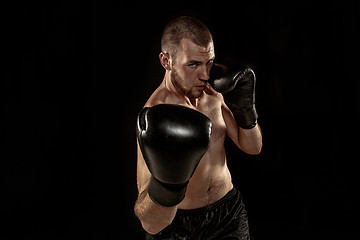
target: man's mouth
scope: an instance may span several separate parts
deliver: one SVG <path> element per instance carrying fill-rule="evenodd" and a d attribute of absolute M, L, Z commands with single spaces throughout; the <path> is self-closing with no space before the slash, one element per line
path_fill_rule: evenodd
<path fill-rule="evenodd" d="M 206 85 L 198 85 L 200 86 L 195 86 L 196 89 L 201 91 L 204 90 L 205 86 Z"/>

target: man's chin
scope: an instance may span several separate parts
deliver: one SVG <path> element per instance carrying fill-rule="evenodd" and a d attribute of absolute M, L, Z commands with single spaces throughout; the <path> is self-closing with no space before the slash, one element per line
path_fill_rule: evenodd
<path fill-rule="evenodd" d="M 199 91 L 192 92 L 188 94 L 188 98 L 198 98 L 202 96 L 203 94 L 203 90 Z"/>

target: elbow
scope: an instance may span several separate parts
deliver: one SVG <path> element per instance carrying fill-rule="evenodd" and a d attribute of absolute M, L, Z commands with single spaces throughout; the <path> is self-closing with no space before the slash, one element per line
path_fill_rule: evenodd
<path fill-rule="evenodd" d="M 252 154 L 253 155 L 259 155 L 261 153 L 262 149 L 262 143 L 259 143 L 261 144 L 257 144 L 259 145 L 257 146 Z"/>
<path fill-rule="evenodd" d="M 167 225 L 162 227 L 150 225 L 151 224 L 147 224 L 143 222 L 141 222 L 143 229 L 150 234 L 154 235 L 158 233 L 166 227 Z"/>
<path fill-rule="evenodd" d="M 253 151 L 247 154 L 254 155 L 255 156 L 260 154 L 261 153 L 261 149 L 259 150 Z"/>
<path fill-rule="evenodd" d="M 262 143 L 257 144 L 256 146 L 252 146 L 252 147 L 245 150 L 246 153 L 250 155 L 259 155 L 261 153 L 262 147 Z"/>
<path fill-rule="evenodd" d="M 262 149 L 262 143 L 260 143 L 255 150 L 253 154 L 254 155 L 259 155 L 261 153 Z"/>
<path fill-rule="evenodd" d="M 170 222 L 161 221 L 161 224 L 157 223 L 156 224 L 148 222 L 147 222 L 143 220 L 142 222 L 141 220 L 141 224 L 144 230 L 150 234 L 154 235 L 158 233 L 172 223 Z"/>
<path fill-rule="evenodd" d="M 141 214 L 141 212 L 137 209 L 135 207 L 135 214 L 138 218 L 144 230 L 150 234 L 154 235 L 158 233 L 166 227 L 171 224 L 172 220 L 165 218 L 157 219 L 157 221 L 154 221 L 154 218 Z"/>

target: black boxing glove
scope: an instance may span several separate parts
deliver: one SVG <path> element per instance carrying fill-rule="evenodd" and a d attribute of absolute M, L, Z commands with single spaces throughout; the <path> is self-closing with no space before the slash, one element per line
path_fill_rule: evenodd
<path fill-rule="evenodd" d="M 188 182 L 196 168 L 202 157 L 206 152 L 209 146 L 211 130 L 211 120 L 203 114 L 195 110 L 183 106 L 167 104 L 161 104 L 148 108 L 143 108 L 140 112 L 137 119 L 137 135 L 141 151 L 145 161 L 152 175 L 150 181 L 148 188 L 148 194 L 153 201 L 164 206 L 174 206 L 180 203 L 184 198 Z"/>
<path fill-rule="evenodd" d="M 255 87 L 256 79 L 254 71 L 249 66 L 245 65 L 242 66 L 234 63 L 230 63 L 226 65 L 218 64 L 214 64 L 211 70 L 209 82 L 212 87 L 218 92 L 222 93 L 226 104 L 232 112 L 237 123 L 241 127 L 245 129 L 250 129 L 256 126 L 258 116 L 255 107 Z"/>

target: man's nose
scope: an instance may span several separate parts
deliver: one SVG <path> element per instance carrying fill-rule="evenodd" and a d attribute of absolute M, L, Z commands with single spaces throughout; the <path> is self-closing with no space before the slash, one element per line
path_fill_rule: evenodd
<path fill-rule="evenodd" d="M 210 69 L 209 69 L 205 66 L 204 68 L 203 66 L 199 75 L 199 79 L 203 81 L 208 81 L 209 79 Z"/>

